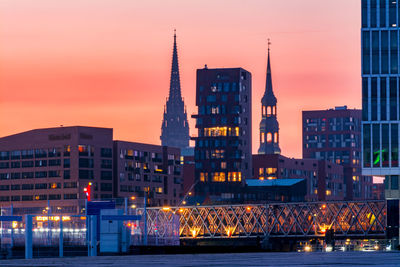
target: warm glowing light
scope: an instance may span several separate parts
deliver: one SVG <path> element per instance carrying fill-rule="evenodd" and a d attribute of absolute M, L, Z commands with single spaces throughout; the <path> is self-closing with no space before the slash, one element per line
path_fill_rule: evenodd
<path fill-rule="evenodd" d="M 131 205 L 131 208 L 134 209 L 136 208 L 136 205 Z"/>
<path fill-rule="evenodd" d="M 246 208 L 247 211 L 251 211 L 251 207 L 249 206 L 247 207 Z"/>
<path fill-rule="evenodd" d="M 190 231 L 193 238 L 196 238 L 198 235 L 200 228 L 199 228 L 195 227 L 197 228 L 192 228 Z"/>
<path fill-rule="evenodd" d="M 311 246 L 308 245 L 304 247 L 304 249 L 306 252 L 310 252 L 311 250 Z"/>
<path fill-rule="evenodd" d="M 231 227 L 227 227 L 226 226 L 225 231 L 228 237 L 231 237 L 233 233 L 235 230 L 235 228 Z"/>
<path fill-rule="evenodd" d="M 165 211 L 170 211 L 170 207 L 163 207 L 162 210 Z"/>
<path fill-rule="evenodd" d="M 326 204 L 323 204 L 322 207 L 322 209 L 325 209 L 326 208 Z"/>
<path fill-rule="evenodd" d="M 60 220 L 60 216 L 36 216 L 36 221 L 40 221 L 42 222 L 50 220 L 51 221 L 58 221 Z M 69 216 L 62 216 L 62 220 L 65 221 L 70 221 L 71 219 L 71 217 Z"/>
<path fill-rule="evenodd" d="M 137 197 L 133 196 L 132 195 L 131 200 L 135 200 L 136 198 Z"/>
<path fill-rule="evenodd" d="M 185 201 L 183 201 L 182 204 L 184 205 L 188 202 Z"/>
<path fill-rule="evenodd" d="M 192 195 L 192 192 L 189 192 L 188 195 Z"/>
<path fill-rule="evenodd" d="M 181 208 L 179 210 L 179 212 L 183 213 L 181 212 L 185 211 Z"/>
<path fill-rule="evenodd" d="M 14 229 L 18 227 L 18 222 L 14 221 L 12 223 L 12 228 L 14 228 Z"/>

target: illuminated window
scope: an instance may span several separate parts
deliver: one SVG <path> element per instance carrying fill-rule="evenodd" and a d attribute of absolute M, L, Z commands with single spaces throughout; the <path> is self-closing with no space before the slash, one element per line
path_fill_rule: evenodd
<path fill-rule="evenodd" d="M 264 175 L 264 168 L 259 168 L 259 174 L 260 176 Z"/>
<path fill-rule="evenodd" d="M 127 154 L 125 155 L 132 157 L 133 157 L 134 152 L 133 151 L 132 149 L 128 149 L 127 152 Z"/>
<path fill-rule="evenodd" d="M 225 182 L 226 178 L 225 180 L 225 173 L 223 172 L 214 172 L 216 173 L 212 173 L 212 181 L 215 182 Z"/>
<path fill-rule="evenodd" d="M 262 106 L 262 112 L 263 116 L 266 116 L 266 107 L 264 106 Z"/>
<path fill-rule="evenodd" d="M 204 182 L 208 181 L 208 173 L 205 173 L 201 172 L 200 175 L 200 181 L 203 182 Z"/>
<path fill-rule="evenodd" d="M 226 169 L 227 165 L 227 163 L 225 162 L 221 162 L 221 169 Z"/>
<path fill-rule="evenodd" d="M 273 106 L 273 115 L 276 115 L 276 106 Z"/>
<path fill-rule="evenodd" d="M 331 190 L 326 190 L 326 195 L 329 196 L 332 194 Z"/>
<path fill-rule="evenodd" d="M 235 127 L 235 133 L 236 135 L 234 136 L 239 136 L 239 127 Z"/>
<path fill-rule="evenodd" d="M 156 193 L 161 194 L 163 192 L 163 188 L 161 187 L 156 187 L 155 190 Z"/>
<path fill-rule="evenodd" d="M 229 172 L 228 175 L 228 181 L 233 182 L 237 182 L 239 181 L 240 183 L 241 179 L 241 172 Z"/>
<path fill-rule="evenodd" d="M 264 143 L 265 137 L 265 133 L 261 133 L 261 143 Z"/>
<path fill-rule="evenodd" d="M 271 108 L 269 105 L 267 108 L 267 116 L 271 116 L 271 111 L 272 113 Z"/>
<path fill-rule="evenodd" d="M 276 168 L 267 168 L 267 173 L 268 175 L 275 174 L 277 170 Z"/>
<path fill-rule="evenodd" d="M 274 142 L 277 143 L 278 143 L 278 133 L 275 133 L 274 136 Z"/>
<path fill-rule="evenodd" d="M 314 191 L 315 196 L 316 195 L 318 194 L 318 190 L 316 188 Z"/>
<path fill-rule="evenodd" d="M 267 143 L 271 143 L 272 141 L 272 134 L 271 133 L 267 133 L 267 141 L 266 139 Z"/>

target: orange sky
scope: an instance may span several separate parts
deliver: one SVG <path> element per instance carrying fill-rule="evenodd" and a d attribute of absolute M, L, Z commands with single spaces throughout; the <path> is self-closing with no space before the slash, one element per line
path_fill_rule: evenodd
<path fill-rule="evenodd" d="M 308 109 L 325 109 L 340 105 L 347 105 L 352 108 L 360 108 L 360 0 L 338 0 L 332 1 L 310 0 L 204 0 L 198 1 L 176 0 L 81 0 L 77 1 L 61 0 L 1 0 L 0 5 L 0 137 L 34 128 L 76 125 L 82 125 L 114 128 L 115 139 L 159 144 L 160 129 L 164 103 L 168 93 L 172 53 L 173 29 L 177 28 L 179 60 L 183 95 L 190 115 L 196 113 L 195 102 L 195 71 L 206 64 L 210 67 L 243 67 L 253 74 L 253 153 L 258 149 L 258 127 L 260 120 L 260 102 L 265 86 L 266 50 L 268 36 L 272 41 L 272 66 L 274 90 L 278 100 L 278 115 L 281 131 L 281 147 L 283 155 L 301 157 L 301 111 Z M 191 134 L 195 133 L 194 120 L 190 118 Z"/>

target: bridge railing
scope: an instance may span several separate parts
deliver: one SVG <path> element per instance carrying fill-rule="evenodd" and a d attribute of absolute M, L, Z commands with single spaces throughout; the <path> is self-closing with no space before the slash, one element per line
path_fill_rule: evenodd
<path fill-rule="evenodd" d="M 235 205 L 207 206 L 147 208 L 147 230 L 149 236 L 165 237 L 178 234 L 180 238 L 216 238 L 268 236 L 273 237 L 315 237 L 324 236 L 327 230 L 333 229 L 337 237 L 357 237 L 364 238 L 385 236 L 386 214 L 386 201 L 351 201 L 341 202 L 318 202 L 263 204 Z M 176 225 L 177 221 L 179 221 L 179 234 Z M 139 209 L 138 213 L 143 214 L 143 210 Z"/>

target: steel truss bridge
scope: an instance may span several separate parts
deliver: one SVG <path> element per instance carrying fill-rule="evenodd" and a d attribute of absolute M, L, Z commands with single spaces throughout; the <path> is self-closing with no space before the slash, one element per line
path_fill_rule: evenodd
<path fill-rule="evenodd" d="M 324 237 L 327 230 L 333 229 L 336 238 L 385 238 L 386 224 L 386 201 L 368 201 L 342 202 L 316 202 L 294 203 L 234 205 L 177 207 L 147 208 L 147 231 L 149 236 L 156 236 L 164 239 L 172 235 L 177 236 L 181 239 L 205 238 L 250 238 L 254 237 L 305 238 L 319 238 Z"/>

